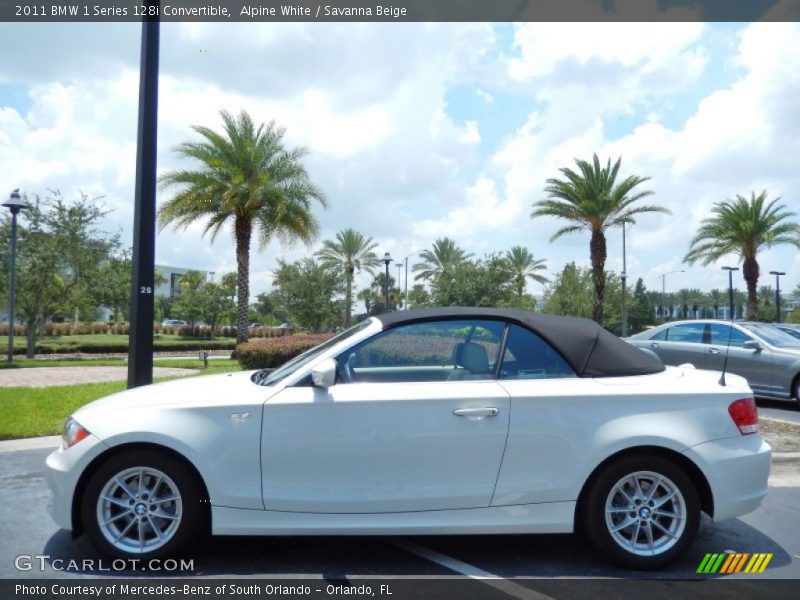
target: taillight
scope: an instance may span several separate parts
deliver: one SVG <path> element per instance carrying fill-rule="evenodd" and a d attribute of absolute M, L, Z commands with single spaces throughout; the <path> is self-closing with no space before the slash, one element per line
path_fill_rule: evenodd
<path fill-rule="evenodd" d="M 742 435 L 755 433 L 759 431 L 757 407 L 753 398 L 746 398 L 737 400 L 728 406 L 728 411 L 732 419 L 740 431 Z"/>

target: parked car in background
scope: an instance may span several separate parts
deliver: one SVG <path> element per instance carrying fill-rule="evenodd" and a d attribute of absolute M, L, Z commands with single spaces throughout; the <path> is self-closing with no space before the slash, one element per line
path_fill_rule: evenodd
<path fill-rule="evenodd" d="M 775 327 L 796 338 L 800 340 L 800 325 L 794 324 L 780 323 L 782 324 L 775 324 Z"/>
<path fill-rule="evenodd" d="M 775 325 L 755 322 L 708 320 L 688 320 L 671 322 L 632 336 L 626 340 L 635 346 L 655 352 L 665 364 L 674 365 L 689 363 L 699 369 L 721 371 L 726 362 L 726 371 L 745 377 L 756 395 L 785 399 L 800 399 L 800 340 Z"/>
<path fill-rule="evenodd" d="M 724 387 L 712 372 L 664 366 L 658 358 L 625 343 L 590 320 L 543 315 L 515 309 L 443 308 L 389 313 L 367 319 L 275 369 L 207 376 L 136 388 L 99 400 L 78 410 L 66 423 L 63 446 L 47 458 L 52 514 L 59 526 L 87 536 L 101 551 L 112 556 L 145 560 L 182 551 L 204 530 L 221 535 L 391 535 L 568 533 L 580 527 L 603 556 L 632 568 L 656 568 L 678 557 L 690 547 L 704 511 L 717 521 L 754 511 L 767 493 L 771 448 L 760 436 L 753 394 L 744 379 L 732 374 Z"/>
<path fill-rule="evenodd" d="M 185 320 L 173 319 L 167 319 L 162 322 L 162 326 L 169 327 L 181 327 L 188 326 L 188 324 Z"/>

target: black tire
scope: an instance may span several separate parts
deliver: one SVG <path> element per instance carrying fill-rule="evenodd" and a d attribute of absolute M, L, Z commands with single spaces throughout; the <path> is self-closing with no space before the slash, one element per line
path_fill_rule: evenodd
<path fill-rule="evenodd" d="M 85 532 L 94 546 L 103 554 L 115 558 L 147 560 L 155 558 L 178 555 L 207 530 L 208 518 L 208 506 L 202 486 L 193 472 L 179 459 L 164 452 L 149 448 L 135 449 L 112 456 L 97 469 L 90 479 L 82 498 L 80 510 Z M 145 537 L 155 540 L 155 527 L 160 522 L 169 528 L 169 520 L 158 516 L 177 506 L 180 517 L 172 528 L 162 534 L 167 542 L 152 541 L 163 545 L 145 551 L 135 548 L 128 549 L 114 545 L 104 532 L 100 522 L 99 507 L 100 495 L 108 485 L 114 486 L 113 479 L 119 474 L 140 468 L 151 469 L 166 475 L 169 486 L 155 484 L 157 477 L 143 478 L 163 491 L 171 488 L 173 483 L 178 493 L 179 501 L 169 502 L 150 498 L 157 511 L 151 513 L 150 526 L 146 522 L 143 528 Z M 117 508 L 113 505 L 110 509 L 118 511 L 116 525 L 121 530 L 127 522 L 131 527 L 130 532 L 138 531 L 139 524 L 129 522 L 147 518 L 135 516 L 134 509 Z M 118 489 L 120 500 L 129 498 Z M 170 497 L 168 493 L 163 493 L 164 498 Z M 145 500 L 141 504 L 150 504 Z M 122 515 L 126 511 L 130 516 Z"/>
<path fill-rule="evenodd" d="M 627 568 L 647 570 L 662 567 L 682 555 L 691 545 L 699 528 L 700 506 L 697 492 L 691 480 L 682 469 L 669 459 L 652 454 L 621 458 L 605 467 L 591 486 L 581 505 L 581 529 L 595 548 L 614 563 Z M 633 481 L 632 475 L 638 473 L 642 500 L 634 493 L 628 495 L 627 488 Z M 651 489 L 647 482 L 658 481 L 658 476 L 664 479 L 656 487 L 653 500 L 647 501 L 647 496 Z M 684 520 L 659 515 L 683 513 Z M 679 493 L 667 500 L 669 487 Z M 631 523 L 615 534 L 610 530 Z M 633 511 L 624 508 L 629 498 Z M 623 482 L 623 490 L 616 485 L 627 477 L 631 478 Z M 607 519 L 607 502 L 612 511 Z M 624 538 L 628 538 L 628 546 L 623 546 Z"/>

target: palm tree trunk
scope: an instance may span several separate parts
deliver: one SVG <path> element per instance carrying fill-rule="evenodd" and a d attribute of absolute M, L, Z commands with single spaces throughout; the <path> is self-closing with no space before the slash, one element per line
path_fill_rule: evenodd
<path fill-rule="evenodd" d="M 602 326 L 603 323 L 603 306 L 605 286 L 605 276 L 604 267 L 607 257 L 606 240 L 602 231 L 593 230 L 590 243 L 590 255 L 592 267 L 592 274 L 594 289 L 593 320 Z"/>
<path fill-rule="evenodd" d="M 345 328 L 349 327 L 351 323 L 352 303 L 352 288 L 354 273 L 354 267 L 348 267 L 346 273 L 346 287 L 345 310 Z"/>
<path fill-rule="evenodd" d="M 758 263 L 754 257 L 745 257 L 743 264 L 743 274 L 746 282 L 748 295 L 748 320 L 758 320 L 758 306 L 757 287 L 759 276 L 759 267 Z"/>
<path fill-rule="evenodd" d="M 237 271 L 237 344 L 248 342 L 249 277 L 249 253 L 252 230 L 252 222 L 237 215 L 235 224 Z"/>

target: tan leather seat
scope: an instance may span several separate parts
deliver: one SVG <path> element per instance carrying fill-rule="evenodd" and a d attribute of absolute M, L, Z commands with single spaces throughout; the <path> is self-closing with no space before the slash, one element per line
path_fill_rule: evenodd
<path fill-rule="evenodd" d="M 485 347 L 479 344 L 469 342 L 455 344 L 452 351 L 453 357 L 453 361 L 456 367 L 448 376 L 448 380 L 456 380 L 485 379 L 490 373 L 490 368 L 487 353 Z"/>

